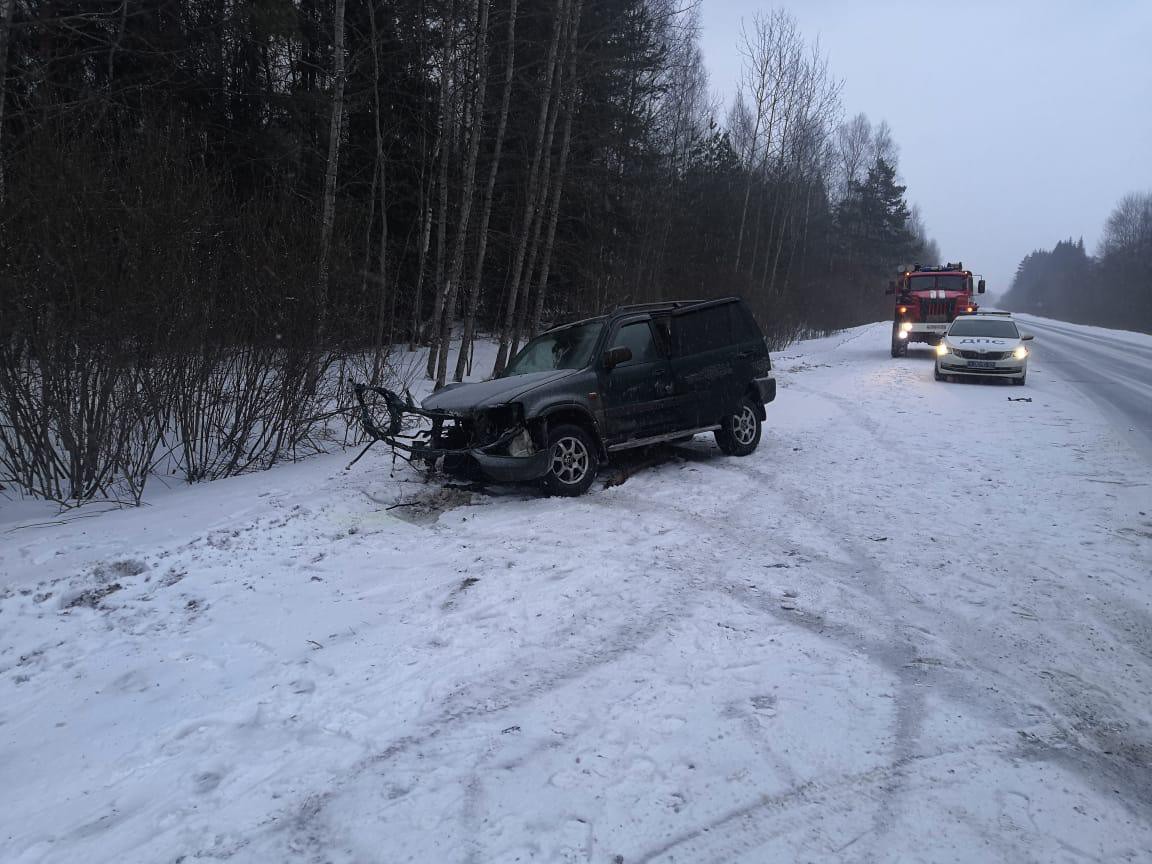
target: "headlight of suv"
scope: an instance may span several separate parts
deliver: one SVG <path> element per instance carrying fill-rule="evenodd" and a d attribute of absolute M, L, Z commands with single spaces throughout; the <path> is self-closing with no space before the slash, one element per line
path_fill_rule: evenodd
<path fill-rule="evenodd" d="M 1026 347 L 1022 345 L 1015 348 L 1012 354 L 1012 357 L 1017 360 L 1025 359 L 1028 355 L 1028 351 Z"/>
<path fill-rule="evenodd" d="M 531 455 L 536 451 L 530 434 L 527 429 L 523 429 L 508 444 L 507 452 L 509 456 L 516 457 L 526 457 Z"/>

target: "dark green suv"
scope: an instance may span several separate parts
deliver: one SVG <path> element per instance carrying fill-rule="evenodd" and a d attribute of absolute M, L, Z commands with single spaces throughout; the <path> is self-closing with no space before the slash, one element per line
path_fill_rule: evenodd
<path fill-rule="evenodd" d="M 385 431 L 373 425 L 367 406 L 363 416 L 367 430 L 430 465 L 441 459 L 447 473 L 503 481 L 542 480 L 549 493 L 578 496 L 590 487 L 600 466 L 618 451 L 712 432 L 724 453 L 741 457 L 756 450 L 767 403 L 775 399 L 776 386 L 766 342 L 751 313 L 738 298 L 720 300 L 667 303 L 622 307 L 609 314 L 554 328 L 533 339 L 514 357 L 501 375 L 485 382 L 448 385 L 426 399 L 419 408 L 389 392 L 379 391 L 388 403 L 390 421 Z"/>

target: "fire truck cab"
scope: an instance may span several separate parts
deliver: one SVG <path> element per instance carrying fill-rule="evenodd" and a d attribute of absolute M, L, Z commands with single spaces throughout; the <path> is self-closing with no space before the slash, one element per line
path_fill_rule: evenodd
<path fill-rule="evenodd" d="M 919 342 L 937 345 L 949 325 L 959 315 L 970 314 L 979 310 L 973 295 L 973 274 L 959 262 L 934 267 L 916 266 L 902 271 L 897 279 L 889 282 L 886 294 L 898 296 L 894 311 L 891 346 L 891 357 L 906 356 L 909 343 Z M 976 293 L 985 294 L 985 280 L 979 278 Z"/>

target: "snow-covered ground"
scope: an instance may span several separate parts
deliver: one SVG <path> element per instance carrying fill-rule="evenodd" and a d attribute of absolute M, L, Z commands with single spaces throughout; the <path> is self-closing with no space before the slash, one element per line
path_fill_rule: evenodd
<path fill-rule="evenodd" d="M 150 506 L 33 527 L 27 506 L 0 504 L 0 862 L 397 862 L 1152 861 L 1152 467 L 1038 354 L 1026 388 L 934 383 L 930 350 L 891 360 L 886 323 L 791 347 L 775 357 L 781 384 L 759 451 L 745 459 L 726 458 L 703 436 L 578 499 L 544 499 L 523 488 L 486 495 L 429 484 L 376 449 L 346 472 L 351 453 L 153 496 Z"/>

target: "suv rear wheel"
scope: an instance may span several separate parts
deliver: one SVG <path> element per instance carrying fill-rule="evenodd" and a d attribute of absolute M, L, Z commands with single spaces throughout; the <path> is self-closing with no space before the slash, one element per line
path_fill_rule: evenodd
<path fill-rule="evenodd" d="M 761 423 L 755 404 L 750 398 L 745 397 L 734 412 L 724 417 L 721 423 L 721 428 L 715 432 L 715 439 L 722 452 L 728 455 L 745 456 L 755 451 L 760 441 L 762 432 Z"/>
<path fill-rule="evenodd" d="M 598 467 L 597 450 L 591 436 L 581 427 L 574 425 L 560 425 L 550 431 L 549 440 L 550 464 L 549 471 L 544 477 L 544 487 L 549 494 L 563 496 L 578 496 L 587 491 L 595 479 Z"/>

